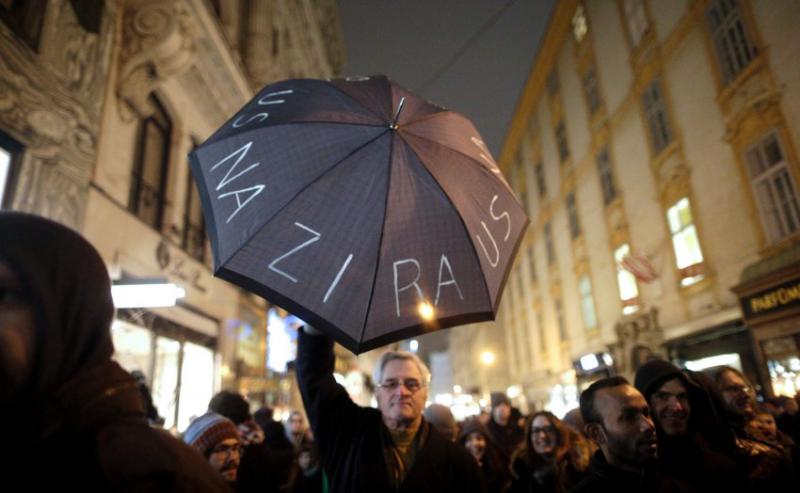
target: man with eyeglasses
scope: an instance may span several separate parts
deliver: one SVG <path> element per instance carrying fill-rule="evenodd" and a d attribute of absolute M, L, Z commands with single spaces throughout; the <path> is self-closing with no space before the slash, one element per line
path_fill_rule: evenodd
<path fill-rule="evenodd" d="M 422 414 L 428 395 L 430 373 L 425 364 L 414 354 L 402 351 L 390 351 L 383 354 L 376 363 L 373 374 L 378 409 L 360 407 L 352 401 L 343 387 L 336 383 L 333 377 L 334 363 L 333 341 L 307 325 L 299 333 L 296 367 L 298 382 L 308 418 L 320 452 L 323 466 L 329 480 L 329 492 L 412 492 L 416 493 L 453 491 L 466 492 L 484 491 L 483 479 L 475 461 L 464 448 L 448 440 L 425 421 Z"/>
<path fill-rule="evenodd" d="M 236 483 L 241 454 L 241 444 L 237 428 L 232 421 L 217 413 L 211 411 L 193 420 L 183 434 L 183 438 L 186 443 L 204 456 L 213 469 L 219 473 L 225 481 L 232 485 Z"/>
<path fill-rule="evenodd" d="M 790 460 L 781 449 L 751 434 L 746 426 L 755 415 L 755 402 L 752 387 L 740 371 L 730 366 L 720 366 L 708 370 L 709 375 L 716 385 L 722 397 L 735 438 L 735 442 L 741 463 L 747 475 L 748 484 L 753 491 L 775 491 L 788 488 L 787 491 L 796 491 L 800 486 Z"/>
<path fill-rule="evenodd" d="M 663 474 L 683 480 L 700 491 L 719 489 L 726 491 L 737 491 L 746 479 L 735 462 L 733 449 L 725 449 L 719 444 L 711 444 L 703 429 L 708 427 L 713 415 L 707 404 L 708 397 L 695 381 L 693 374 L 681 370 L 667 361 L 655 359 L 645 363 L 636 371 L 635 386 L 642 394 L 650 406 L 658 437 L 658 452 L 660 469 Z"/>

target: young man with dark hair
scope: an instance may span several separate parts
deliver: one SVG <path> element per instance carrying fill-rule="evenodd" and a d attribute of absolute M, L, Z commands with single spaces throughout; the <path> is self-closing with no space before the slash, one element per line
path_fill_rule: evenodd
<path fill-rule="evenodd" d="M 613 491 L 636 492 L 661 492 L 694 491 L 674 481 L 660 477 L 657 472 L 657 446 L 656 429 L 650 414 L 650 408 L 641 393 L 622 377 L 610 377 L 593 383 L 580 397 L 580 408 L 585 424 L 586 433 L 600 447 L 592 459 L 588 476 L 571 491 L 576 492 L 604 492 Z"/>

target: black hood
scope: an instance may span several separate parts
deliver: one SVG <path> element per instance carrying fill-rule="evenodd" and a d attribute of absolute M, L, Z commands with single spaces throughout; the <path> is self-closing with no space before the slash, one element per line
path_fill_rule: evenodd
<path fill-rule="evenodd" d="M 38 216 L 13 212 L 0 212 L 0 258 L 19 279 L 23 297 L 33 306 L 36 328 L 32 373 L 20 400 L 22 407 L 42 402 L 61 386 L 81 372 L 110 360 L 113 350 L 110 327 L 114 311 L 108 272 L 98 252 L 79 234 L 60 224 Z"/>

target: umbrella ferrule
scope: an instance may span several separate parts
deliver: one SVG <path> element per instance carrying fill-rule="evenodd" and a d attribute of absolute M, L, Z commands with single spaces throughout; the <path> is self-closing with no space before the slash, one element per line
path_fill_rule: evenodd
<path fill-rule="evenodd" d="M 395 130 L 398 128 L 398 127 L 397 123 L 405 101 L 405 97 L 401 97 L 400 101 L 399 101 L 398 105 L 393 121 L 389 126 L 390 129 Z"/>

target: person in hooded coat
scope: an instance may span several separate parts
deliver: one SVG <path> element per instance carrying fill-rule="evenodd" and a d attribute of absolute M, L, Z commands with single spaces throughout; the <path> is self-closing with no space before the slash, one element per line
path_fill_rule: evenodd
<path fill-rule="evenodd" d="M 80 235 L 64 226 L 44 218 L 15 212 L 0 212 L 0 408 L 6 428 L 6 442 L 14 447 L 14 453 L 1 465 L 4 471 L 23 481 L 28 491 L 52 491 L 64 489 L 83 491 L 228 491 L 228 487 L 199 454 L 164 431 L 149 427 L 136 381 L 111 358 L 113 347 L 110 330 L 114 310 L 108 272 L 97 251 Z"/>

